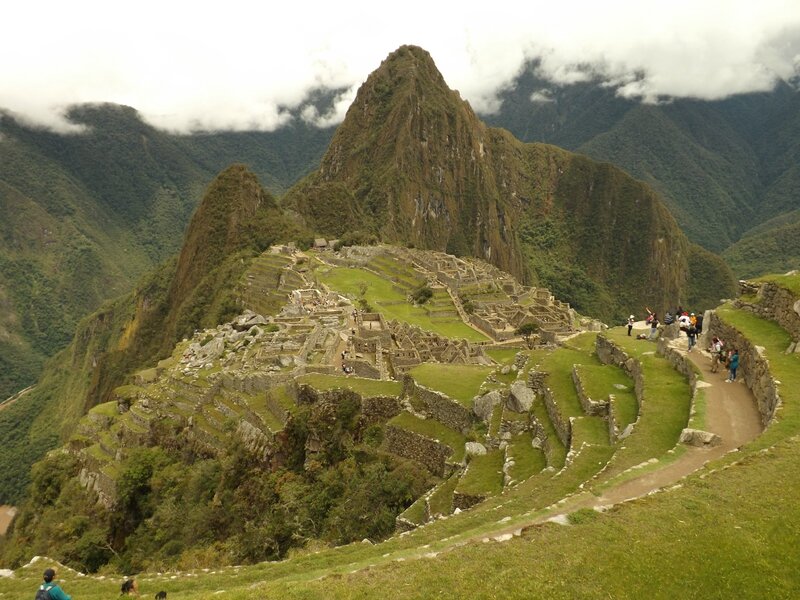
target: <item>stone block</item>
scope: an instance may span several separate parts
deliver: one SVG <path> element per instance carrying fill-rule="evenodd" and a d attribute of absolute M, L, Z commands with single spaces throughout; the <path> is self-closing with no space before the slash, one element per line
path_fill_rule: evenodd
<path fill-rule="evenodd" d="M 509 398 L 507 399 L 506 406 L 510 411 L 521 413 L 528 412 L 531 408 L 535 399 L 535 393 L 522 382 L 515 382 L 511 385 Z"/>

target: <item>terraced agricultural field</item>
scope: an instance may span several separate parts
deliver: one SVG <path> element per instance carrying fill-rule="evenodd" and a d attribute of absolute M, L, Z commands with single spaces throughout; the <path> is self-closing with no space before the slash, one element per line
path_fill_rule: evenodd
<path fill-rule="evenodd" d="M 363 298 L 369 305 L 382 313 L 387 320 L 393 319 L 411 324 L 446 337 L 457 339 L 463 338 L 472 341 L 487 341 L 488 337 L 462 322 L 451 300 L 448 305 L 454 316 L 447 318 L 433 318 L 429 311 L 408 301 L 407 294 L 400 290 L 392 280 L 362 268 L 330 267 L 320 267 L 315 272 L 320 281 L 334 290 L 356 300 Z"/>

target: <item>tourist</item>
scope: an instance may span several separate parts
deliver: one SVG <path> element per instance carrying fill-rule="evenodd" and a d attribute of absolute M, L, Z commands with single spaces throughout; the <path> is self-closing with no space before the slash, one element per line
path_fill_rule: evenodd
<path fill-rule="evenodd" d="M 711 367 L 710 369 L 712 373 L 717 373 L 719 364 L 722 357 L 722 344 L 720 340 L 715 336 L 712 339 L 712 344 L 708 351 L 711 353 Z"/>
<path fill-rule="evenodd" d="M 71 597 L 64 592 L 54 581 L 57 572 L 52 568 L 47 568 L 44 572 L 43 576 L 44 580 L 36 594 L 36 599 L 63 600 L 71 600 Z"/>
<path fill-rule="evenodd" d="M 657 328 L 659 324 L 657 313 L 650 313 L 650 328 L 651 326 L 650 334 L 648 338 L 650 340 L 655 340 L 657 336 Z"/>
<path fill-rule="evenodd" d="M 697 331 L 695 325 L 691 325 L 687 330 L 688 346 L 688 352 L 691 352 L 696 343 L 696 337 Z"/>
<path fill-rule="evenodd" d="M 121 587 L 121 591 L 120 595 L 139 596 L 138 585 L 135 579 L 128 579 L 122 583 Z"/>
<path fill-rule="evenodd" d="M 627 322 L 627 335 L 631 337 L 631 333 L 635 320 L 635 319 L 634 315 L 630 315 Z"/>
<path fill-rule="evenodd" d="M 689 327 L 691 326 L 691 322 L 688 313 L 684 312 L 678 317 L 679 326 L 682 331 L 688 332 Z"/>
<path fill-rule="evenodd" d="M 739 364 L 739 358 L 738 349 L 734 348 L 729 360 L 728 366 L 729 370 L 729 377 L 725 382 L 735 382 L 736 378 L 736 374 Z"/>
<path fill-rule="evenodd" d="M 702 333 L 703 329 L 703 316 L 702 314 L 698 314 L 696 318 L 696 324 L 697 334 L 699 335 Z"/>

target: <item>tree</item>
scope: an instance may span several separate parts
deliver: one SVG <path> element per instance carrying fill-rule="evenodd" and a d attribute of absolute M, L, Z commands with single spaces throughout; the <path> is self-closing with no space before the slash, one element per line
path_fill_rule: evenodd
<path fill-rule="evenodd" d="M 533 347 L 532 337 L 539 332 L 539 326 L 533 322 L 529 322 L 521 325 L 515 330 L 515 334 L 521 336 L 524 340 L 526 344 L 529 349 Z"/>

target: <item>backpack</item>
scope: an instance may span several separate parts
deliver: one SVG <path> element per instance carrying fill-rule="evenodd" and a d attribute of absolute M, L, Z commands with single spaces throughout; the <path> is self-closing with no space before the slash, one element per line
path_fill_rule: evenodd
<path fill-rule="evenodd" d="M 51 596 L 49 592 L 56 584 L 42 584 L 37 591 L 35 596 L 35 600 L 51 600 Z M 45 588 L 45 586 L 46 585 L 49 587 Z"/>

